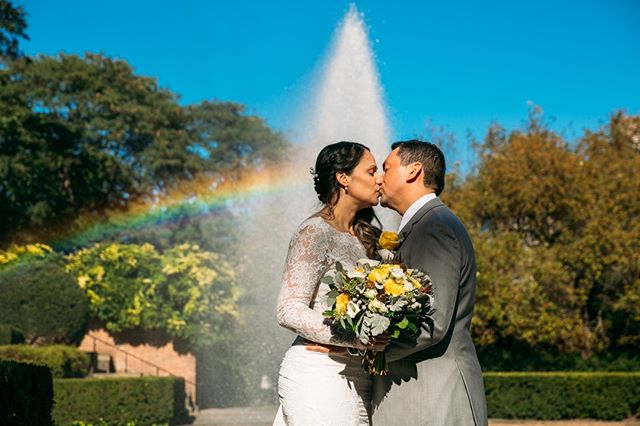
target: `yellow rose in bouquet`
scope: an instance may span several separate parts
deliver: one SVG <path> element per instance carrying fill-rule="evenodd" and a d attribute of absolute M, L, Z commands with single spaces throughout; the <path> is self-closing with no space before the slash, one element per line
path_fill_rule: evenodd
<path fill-rule="evenodd" d="M 336 297 L 336 313 L 339 315 L 345 315 L 347 311 L 347 307 L 348 303 L 351 299 L 352 298 L 348 295 L 350 294 L 343 293 Z"/>
<path fill-rule="evenodd" d="M 385 295 L 386 294 L 392 296 L 400 296 L 404 294 L 405 292 L 403 284 L 397 283 L 395 279 L 390 278 L 385 281 L 383 288 L 384 288 Z"/>

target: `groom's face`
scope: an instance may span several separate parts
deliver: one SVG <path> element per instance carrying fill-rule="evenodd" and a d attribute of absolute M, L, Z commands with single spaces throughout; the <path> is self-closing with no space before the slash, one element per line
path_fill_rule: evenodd
<path fill-rule="evenodd" d="M 405 171 L 406 167 L 401 165 L 401 160 L 398 154 L 398 150 L 397 148 L 388 155 L 383 164 L 383 169 L 380 205 L 397 210 L 398 206 L 398 203 L 402 187 L 405 182 Z"/>

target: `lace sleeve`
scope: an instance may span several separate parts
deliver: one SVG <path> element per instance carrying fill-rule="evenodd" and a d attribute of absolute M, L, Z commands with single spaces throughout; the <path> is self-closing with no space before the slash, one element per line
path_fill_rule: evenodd
<path fill-rule="evenodd" d="M 283 276 L 282 285 L 278 300 L 277 315 L 278 323 L 282 326 L 313 342 L 343 346 L 352 346 L 351 342 L 342 342 L 332 335 L 329 327 L 321 313 L 312 309 L 311 304 L 318 290 L 319 282 L 326 270 L 328 260 L 327 255 L 328 245 L 327 238 L 323 230 L 311 224 L 309 224 L 300 228 L 294 235 L 290 243 Z"/>

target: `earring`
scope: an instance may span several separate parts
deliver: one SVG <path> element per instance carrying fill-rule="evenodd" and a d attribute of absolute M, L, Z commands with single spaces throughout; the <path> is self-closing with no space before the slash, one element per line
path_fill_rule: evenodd
<path fill-rule="evenodd" d="M 344 187 L 345 193 L 346 194 L 348 194 L 348 185 Z"/>

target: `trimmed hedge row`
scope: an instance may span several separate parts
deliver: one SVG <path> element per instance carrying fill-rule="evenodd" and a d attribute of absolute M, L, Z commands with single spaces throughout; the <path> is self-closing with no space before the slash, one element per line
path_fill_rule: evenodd
<path fill-rule="evenodd" d="M 507 373 L 483 373 L 487 400 L 488 414 L 490 418 L 552 420 L 586 418 L 602 420 L 619 420 L 640 415 L 640 372 L 511 372 Z"/>
<path fill-rule="evenodd" d="M 11 361 L 0 361 L 0 425 L 52 425 L 51 411 L 53 400 L 53 392 L 51 371 L 46 367 Z"/>
<path fill-rule="evenodd" d="M 556 348 L 546 347 L 532 347 L 522 342 L 510 341 L 505 343 L 476 347 L 477 353 L 483 372 L 523 372 L 528 371 L 532 372 L 547 371 L 589 371 L 593 372 L 614 371 L 640 371 L 640 352 L 635 348 L 620 349 L 616 351 L 609 351 L 602 353 L 595 353 L 585 358 L 581 353 L 571 352 L 559 352 Z"/>
<path fill-rule="evenodd" d="M 88 372 L 90 365 L 90 355 L 74 347 L 62 345 L 41 346 L 19 345 L 5 345 L 0 347 L 0 360 L 11 360 L 21 362 L 27 362 L 35 364 L 44 365 L 50 368 L 53 376 L 57 378 L 84 377 Z"/>
<path fill-rule="evenodd" d="M 75 421 L 90 423 L 99 423 L 104 422 L 111 425 L 124 425 L 132 421 L 138 426 L 167 423 L 172 424 L 185 424 L 188 420 L 188 413 L 185 406 L 185 386 L 183 378 L 171 377 L 118 377 L 120 378 L 58 379 L 53 380 L 55 403 L 52 416 L 57 426 L 71 425 Z"/>

